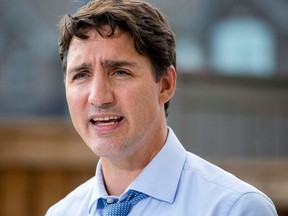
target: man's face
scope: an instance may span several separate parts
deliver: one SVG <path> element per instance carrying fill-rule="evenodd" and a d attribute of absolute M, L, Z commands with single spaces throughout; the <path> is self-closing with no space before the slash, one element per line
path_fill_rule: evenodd
<path fill-rule="evenodd" d="M 163 144 L 163 121 L 165 124 L 164 103 L 168 100 L 162 94 L 162 80 L 156 83 L 152 71 L 152 66 L 148 58 L 138 53 L 135 49 L 133 39 L 131 35 L 116 28 L 115 36 L 108 38 L 102 38 L 95 30 L 91 30 L 86 34 L 90 37 L 84 40 L 73 38 L 70 45 L 67 58 L 66 95 L 72 121 L 77 131 L 93 152 L 101 157 L 114 157 L 126 155 L 131 155 L 140 150 L 148 154 L 158 143 Z"/>

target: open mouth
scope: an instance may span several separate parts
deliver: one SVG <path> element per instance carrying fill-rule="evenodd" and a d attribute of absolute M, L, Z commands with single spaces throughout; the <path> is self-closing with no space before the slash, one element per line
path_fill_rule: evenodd
<path fill-rule="evenodd" d="M 124 118 L 125 117 L 115 116 L 107 116 L 103 117 L 100 117 L 94 118 L 90 120 L 91 123 L 97 126 L 104 126 L 117 124 L 121 122 Z"/>

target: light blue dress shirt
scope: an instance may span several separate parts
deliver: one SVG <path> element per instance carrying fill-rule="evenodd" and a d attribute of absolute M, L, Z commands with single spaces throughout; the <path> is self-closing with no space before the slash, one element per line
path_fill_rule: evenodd
<path fill-rule="evenodd" d="M 132 207 L 129 215 L 138 216 L 244 216 L 272 216 L 277 215 L 274 205 L 270 199 L 264 194 L 255 188 L 216 166 L 197 156 L 185 150 L 173 132 L 169 127 L 169 134 L 166 142 L 161 150 L 120 197 L 110 196 L 106 192 L 103 180 L 102 172 L 101 159 L 98 163 L 95 176 L 77 188 L 49 209 L 46 216 L 104 216 L 104 207 L 100 199 L 112 198 L 115 200 L 121 200 L 125 199 L 129 190 L 134 190 L 142 192 L 150 196 Z"/>

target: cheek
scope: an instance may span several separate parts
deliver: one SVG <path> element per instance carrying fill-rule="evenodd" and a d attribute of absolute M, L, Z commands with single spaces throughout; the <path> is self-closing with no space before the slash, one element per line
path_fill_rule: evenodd
<path fill-rule="evenodd" d="M 140 115 L 144 116 L 151 115 L 156 111 L 159 105 L 159 99 L 158 92 L 156 86 L 157 85 L 152 85 L 144 84 L 142 85 L 138 85 L 135 89 L 134 87 L 134 91 L 129 91 L 128 95 L 127 93 L 126 101 L 131 101 L 129 105 L 127 106 L 130 106 L 130 109 L 134 109 L 134 113 L 136 111 L 140 118 L 141 117 Z"/>
<path fill-rule="evenodd" d="M 71 117 L 74 118 L 75 118 L 76 115 L 83 112 L 82 107 L 83 107 L 84 95 L 80 94 L 79 95 L 79 91 L 74 91 L 71 89 L 66 89 L 66 98 L 67 102 Z"/>

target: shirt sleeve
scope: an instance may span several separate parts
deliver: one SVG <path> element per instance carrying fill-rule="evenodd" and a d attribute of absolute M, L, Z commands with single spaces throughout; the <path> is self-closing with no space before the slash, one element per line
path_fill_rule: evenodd
<path fill-rule="evenodd" d="M 228 216 L 277 216 L 277 212 L 275 207 L 272 201 L 267 197 L 263 194 L 258 193 L 254 193 L 250 192 L 252 193 L 247 193 L 240 197 L 235 203 L 232 207 Z"/>

